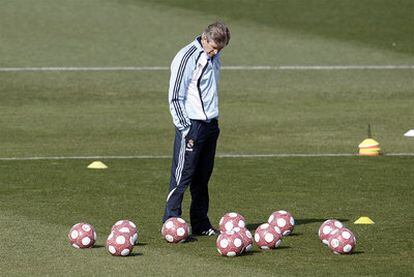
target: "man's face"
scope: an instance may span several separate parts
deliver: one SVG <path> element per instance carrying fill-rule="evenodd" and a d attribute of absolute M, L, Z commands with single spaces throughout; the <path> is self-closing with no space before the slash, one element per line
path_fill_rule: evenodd
<path fill-rule="evenodd" d="M 204 50 L 207 54 L 207 55 L 211 57 L 211 58 L 218 54 L 221 50 L 223 48 L 218 47 L 216 43 L 213 40 L 209 41 L 205 35 L 203 35 L 202 38 L 202 45 Z"/>

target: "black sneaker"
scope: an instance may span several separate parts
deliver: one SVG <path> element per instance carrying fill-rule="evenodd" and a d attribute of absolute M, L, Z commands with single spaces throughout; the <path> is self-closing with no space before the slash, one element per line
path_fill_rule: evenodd
<path fill-rule="evenodd" d="M 205 236 L 217 236 L 219 233 L 219 231 L 211 227 L 211 228 L 208 229 L 198 233 L 194 233 L 194 235 Z"/>

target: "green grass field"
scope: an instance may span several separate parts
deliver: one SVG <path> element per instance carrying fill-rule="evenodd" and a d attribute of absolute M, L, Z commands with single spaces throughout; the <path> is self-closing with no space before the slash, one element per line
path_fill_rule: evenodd
<path fill-rule="evenodd" d="M 0 275 L 135 275 L 200 276 L 213 275 L 248 276 L 358 275 L 409 276 L 414 274 L 414 219 L 413 214 L 414 140 L 403 136 L 406 131 L 414 128 L 414 69 L 387 69 L 367 70 L 350 69 L 346 70 L 223 70 L 220 91 L 220 134 L 215 168 L 210 184 L 210 218 L 217 225 L 223 213 L 237 211 L 246 217 L 252 231 L 275 210 L 286 209 L 294 215 L 297 223 L 293 236 L 285 238 L 280 249 L 262 252 L 256 247 L 252 254 L 233 258 L 220 257 L 215 248 L 215 237 L 200 237 L 194 242 L 176 245 L 167 244 L 159 234 L 169 177 L 171 149 L 174 132 L 167 103 L 169 71 L 60 71 L 0 72 Z M 224 19 L 232 30 L 232 39 L 222 56 L 224 66 L 253 65 L 414 65 L 413 1 L 360 0 L 272 1 L 178 1 L 92 0 L 88 1 L 16 0 L 2 2 L 0 12 L 0 68 L 19 67 L 59 67 L 168 66 L 176 52 L 195 37 L 211 20 Z M 338 218 L 357 235 L 358 243 L 354 255 L 336 256 L 321 244 L 316 233 L 321 223 L 328 218 Z M 139 244 L 128 258 L 113 258 L 105 248 L 105 240 L 113 223 L 126 217 L 138 224 L 140 234 Z M 98 235 L 96 247 L 86 250 L 77 250 L 69 245 L 66 237 L 71 225 L 84 220 L 94 225 Z M 380 157 L 336 156 L 314 156 L 330 154 L 355 154 L 359 143 L 366 137 L 368 122 L 385 155 Z M 109 168 L 105 170 L 90 170 L 85 167 L 95 159 L 81 158 L 89 156 L 149 156 L 153 158 L 101 159 Z M 230 154 L 316 154 L 312 156 L 244 157 L 221 157 Z M 368 216 L 375 221 L 375 225 L 353 225 L 359 216 Z M 183 218 L 187 220 L 190 194 L 185 194 Z M 27 160 L 26 157 L 60 157 Z"/>

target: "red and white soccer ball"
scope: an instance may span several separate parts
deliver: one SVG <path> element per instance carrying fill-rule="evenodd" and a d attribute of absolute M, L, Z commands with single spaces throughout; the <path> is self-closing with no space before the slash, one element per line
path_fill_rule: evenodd
<path fill-rule="evenodd" d="M 353 233 L 348 229 L 344 227 L 344 228 L 334 230 L 331 234 L 328 243 L 329 248 L 336 254 L 351 254 L 353 251 L 355 247 L 356 243 L 356 239 Z"/>
<path fill-rule="evenodd" d="M 328 242 L 332 232 L 338 229 L 340 229 L 344 227 L 344 225 L 339 221 L 335 219 L 329 219 L 322 223 L 322 224 L 319 229 L 318 234 L 321 241 L 326 245 L 328 245 Z"/>
<path fill-rule="evenodd" d="M 94 244 L 96 240 L 96 233 L 93 226 L 87 223 L 82 222 L 74 225 L 73 225 L 68 234 L 68 237 L 71 245 L 76 248 L 91 248 Z"/>
<path fill-rule="evenodd" d="M 236 227 L 232 230 L 235 232 L 240 234 L 242 238 L 244 247 L 243 251 L 249 252 L 252 251 L 253 247 L 253 237 L 251 233 L 247 228 L 241 227 Z"/>
<path fill-rule="evenodd" d="M 283 210 L 279 210 L 271 214 L 268 220 L 268 223 L 271 224 L 275 225 L 279 228 L 282 233 L 283 236 L 287 236 L 291 234 L 293 231 L 295 223 L 295 221 L 291 214 L 288 212 Z"/>
<path fill-rule="evenodd" d="M 137 243 L 138 239 L 138 230 L 136 224 L 129 220 L 119 220 L 112 226 L 111 231 L 117 231 L 122 233 L 126 233 L 132 236 L 133 237 L 134 245 Z"/>
<path fill-rule="evenodd" d="M 123 233 L 115 230 L 111 232 L 107 239 L 106 244 L 107 249 L 112 255 L 117 256 L 127 256 L 131 254 L 134 244 L 133 236 L 130 235 L 132 234 L 127 233 Z"/>
<path fill-rule="evenodd" d="M 163 225 L 161 232 L 163 236 L 168 242 L 173 243 L 183 242 L 188 238 L 189 234 L 189 227 L 187 223 L 182 218 L 176 217 L 172 217 L 174 218 L 169 218 Z"/>
<path fill-rule="evenodd" d="M 237 213 L 233 212 L 229 212 L 231 213 L 226 213 L 220 220 L 219 224 L 219 228 L 221 232 L 224 232 L 233 230 L 233 228 L 238 227 L 242 228 L 245 227 L 246 223 L 245 218 L 241 215 Z"/>
<path fill-rule="evenodd" d="M 233 257 L 239 255 L 243 252 L 244 247 L 243 240 L 242 236 L 238 233 L 233 231 L 226 231 L 228 232 L 224 232 L 219 235 L 216 241 L 216 246 L 218 251 L 221 255 L 229 257 Z"/>
<path fill-rule="evenodd" d="M 282 234 L 280 230 L 276 225 L 272 225 L 267 223 L 263 223 L 256 229 L 254 238 L 257 245 L 262 249 L 273 249 L 279 246 L 281 242 Z"/>

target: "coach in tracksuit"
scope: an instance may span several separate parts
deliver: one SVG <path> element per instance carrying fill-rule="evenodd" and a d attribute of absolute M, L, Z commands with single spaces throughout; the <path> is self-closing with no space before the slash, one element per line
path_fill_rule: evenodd
<path fill-rule="evenodd" d="M 218 105 L 218 84 L 220 77 L 220 52 L 230 41 L 230 32 L 226 25 L 220 22 L 215 22 L 207 27 L 201 35 L 178 52 L 171 64 L 171 73 L 169 87 L 169 99 L 170 111 L 176 128 L 171 175 L 163 222 L 172 217 L 181 217 L 183 196 L 186 188 L 190 187 L 191 197 L 190 218 L 193 235 L 215 235 L 216 231 L 212 226 L 208 217 L 209 199 L 208 184 L 213 168 L 217 140 L 219 135 L 218 118 L 219 114 Z"/>

